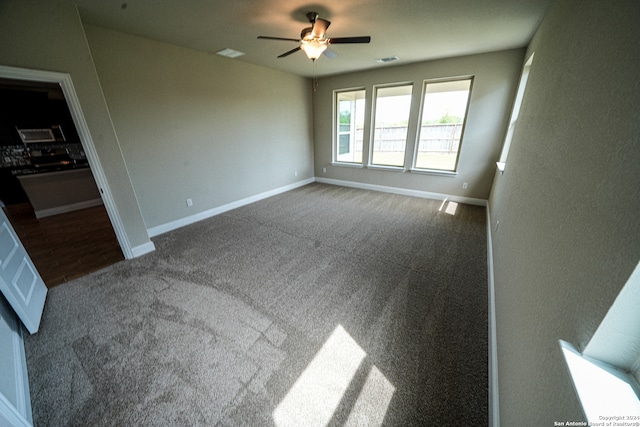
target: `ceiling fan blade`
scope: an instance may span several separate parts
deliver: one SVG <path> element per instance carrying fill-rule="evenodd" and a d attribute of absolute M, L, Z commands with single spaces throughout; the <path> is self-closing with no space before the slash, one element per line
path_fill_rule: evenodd
<path fill-rule="evenodd" d="M 333 59 L 338 56 L 338 54 L 332 50 L 327 48 L 323 53 L 327 58 L 332 59 Z"/>
<path fill-rule="evenodd" d="M 302 49 L 299 46 L 295 48 L 282 54 L 278 56 L 278 58 L 282 58 L 290 55 Z"/>
<path fill-rule="evenodd" d="M 333 38 L 329 39 L 329 43 L 332 44 L 337 44 L 360 43 L 370 43 L 371 37 L 369 36 L 361 36 L 359 37 L 345 37 Z"/>
<path fill-rule="evenodd" d="M 299 42 L 300 40 L 301 39 L 285 38 L 277 37 L 263 36 L 259 36 L 256 38 L 261 39 L 273 40 L 290 41 Z"/>
<path fill-rule="evenodd" d="M 313 24 L 312 29 L 311 35 L 315 38 L 320 38 L 324 37 L 326 31 L 329 26 L 330 26 L 331 22 L 327 20 L 321 18 L 317 18 Z"/>

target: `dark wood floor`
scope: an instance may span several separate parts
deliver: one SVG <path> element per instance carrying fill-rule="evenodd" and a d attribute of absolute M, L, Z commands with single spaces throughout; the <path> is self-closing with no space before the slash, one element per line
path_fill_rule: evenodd
<path fill-rule="evenodd" d="M 6 214 L 46 285 L 50 288 L 113 264 L 124 259 L 123 255 L 104 206 L 94 207 L 48 217 L 36 219 L 32 206 L 28 203 L 5 205 Z"/>

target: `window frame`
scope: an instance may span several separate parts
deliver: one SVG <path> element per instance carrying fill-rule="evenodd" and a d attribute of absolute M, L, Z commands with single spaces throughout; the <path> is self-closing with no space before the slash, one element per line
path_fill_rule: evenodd
<path fill-rule="evenodd" d="M 463 144 L 468 116 L 470 108 L 475 76 L 473 75 L 461 76 L 423 80 L 417 123 L 416 137 L 415 141 L 411 167 L 411 172 L 444 175 L 457 175 L 459 162 Z M 463 81 L 469 80 L 469 90 L 465 110 L 456 157 L 453 169 L 418 168 L 417 165 L 422 127 L 422 122 L 425 106 L 425 98 L 427 94 L 427 86 L 430 84 Z"/>
<path fill-rule="evenodd" d="M 534 58 L 535 52 L 533 52 L 524 63 L 521 74 L 515 98 L 513 104 L 501 152 L 497 166 L 501 173 L 503 173 L 505 168 L 512 140 L 517 124 L 524 97 Z"/>
<path fill-rule="evenodd" d="M 371 101 L 372 104 L 370 118 L 370 131 L 367 164 L 367 168 L 371 169 L 392 170 L 406 170 L 406 156 L 408 147 L 409 127 L 411 117 L 414 85 L 414 81 L 406 81 L 402 82 L 398 82 L 374 85 Z M 407 119 L 407 134 L 405 137 L 405 144 L 403 154 L 403 162 L 401 166 L 393 165 L 377 164 L 373 163 L 374 149 L 376 129 L 376 119 L 377 99 L 378 89 L 400 88 L 405 86 L 411 88 L 409 107 L 409 113 Z"/>
<path fill-rule="evenodd" d="M 640 261 L 636 266 L 593 335 L 582 351 L 572 344 L 563 340 L 559 341 L 571 379 L 586 418 L 592 417 L 589 421 L 599 421 L 596 411 L 603 410 L 609 412 L 602 403 L 593 404 L 594 399 L 589 398 L 589 393 L 601 391 L 601 385 L 590 384 L 583 379 L 589 378 L 574 367 L 574 363 L 569 356 L 576 356 L 580 359 L 598 367 L 626 384 L 635 394 L 636 399 L 640 401 L 640 386 L 637 382 L 640 378 L 640 337 L 637 333 L 640 329 L 640 313 L 637 309 L 637 302 L 640 295 Z M 632 415 L 640 417 L 640 402 L 635 402 L 635 408 L 638 413 L 627 413 L 619 415 Z M 609 413 L 601 415 L 614 415 Z M 603 392 L 608 393 L 609 389 Z"/>
<path fill-rule="evenodd" d="M 361 86 L 357 87 L 334 90 L 333 95 L 332 133 L 332 163 L 340 166 L 355 167 L 363 167 L 365 163 L 365 151 L 364 136 L 366 125 L 367 127 L 366 114 L 367 92 L 365 87 Z M 363 152 L 360 162 L 351 162 L 342 160 L 338 160 L 339 153 L 340 135 L 341 135 L 340 128 L 339 111 L 340 111 L 338 98 L 340 94 L 352 92 L 360 92 L 360 91 L 364 92 L 363 105 L 364 110 L 363 113 L 364 118 L 363 123 Z"/>

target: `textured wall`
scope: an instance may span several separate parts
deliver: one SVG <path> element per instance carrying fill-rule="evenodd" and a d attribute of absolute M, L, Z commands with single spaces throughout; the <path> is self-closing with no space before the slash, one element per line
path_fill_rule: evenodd
<path fill-rule="evenodd" d="M 318 89 L 314 97 L 314 154 L 315 174 L 319 177 L 409 189 L 481 199 L 488 199 L 494 176 L 495 164 L 498 158 L 519 76 L 524 49 L 506 51 L 425 62 L 402 66 L 382 67 L 369 71 L 336 76 L 320 79 Z M 366 88 L 367 103 L 370 104 L 374 85 L 413 81 L 413 96 L 407 150 L 413 150 L 417 126 L 423 80 L 474 75 L 471 98 L 458 166 L 458 175 L 454 177 L 382 170 L 366 169 L 331 165 L 332 155 L 332 115 L 334 90 L 362 87 Z M 462 182 L 468 182 L 468 189 L 463 191 Z"/>
<path fill-rule="evenodd" d="M 87 26 L 87 36 L 112 118 L 147 226 L 154 227 L 235 201 L 312 177 L 311 86 L 307 79 L 225 58 L 100 28 Z M 188 197 L 193 200 L 193 207 L 187 208 L 185 201 Z"/>
<path fill-rule="evenodd" d="M 640 65 L 640 7 L 636 0 L 602 1 L 557 0 L 552 4 L 527 53 L 536 52 L 504 175 L 496 177 L 490 201 L 493 230 L 499 220 L 498 230 L 493 232 L 501 425 L 550 426 L 555 421 L 582 419 L 582 414 L 557 343 L 560 338 L 583 346 L 592 335 L 640 258 L 640 106 L 638 69 Z"/>

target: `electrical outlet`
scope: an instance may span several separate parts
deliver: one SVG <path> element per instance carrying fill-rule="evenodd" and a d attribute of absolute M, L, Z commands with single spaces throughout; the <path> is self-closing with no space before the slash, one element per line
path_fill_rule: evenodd
<path fill-rule="evenodd" d="M 322 171 L 324 172 L 322 173 L 326 173 L 326 167 L 323 167 Z"/>
<path fill-rule="evenodd" d="M 189 199 L 186 199 L 186 203 L 187 207 L 191 207 L 193 206 L 193 202 L 191 198 L 187 198 Z"/>
<path fill-rule="evenodd" d="M 497 232 L 499 227 L 500 221 L 496 221 L 494 232 Z"/>
<path fill-rule="evenodd" d="M 463 182 L 462 186 L 463 187 L 461 188 L 466 190 L 468 187 L 468 182 Z"/>
<path fill-rule="evenodd" d="M 298 172 L 296 170 L 294 173 L 295 178 L 296 177 L 298 176 Z"/>

